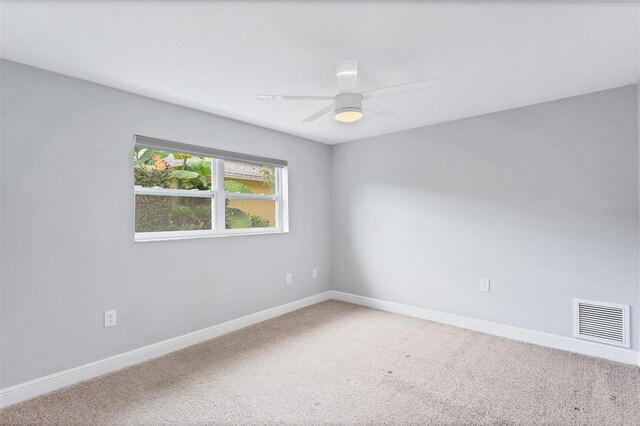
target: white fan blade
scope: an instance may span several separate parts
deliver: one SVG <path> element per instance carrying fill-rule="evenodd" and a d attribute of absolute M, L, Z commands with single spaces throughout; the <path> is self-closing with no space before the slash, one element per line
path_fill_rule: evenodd
<path fill-rule="evenodd" d="M 383 117 L 387 117 L 391 115 L 395 114 L 395 111 L 389 109 L 383 106 L 373 102 L 369 100 L 363 100 L 363 104 L 365 111 L 369 111 L 375 114 Z"/>
<path fill-rule="evenodd" d="M 395 93 L 407 91 L 421 90 L 439 86 L 441 84 L 442 78 L 434 78 L 410 83 L 401 84 L 397 85 L 384 87 L 363 91 L 359 93 L 363 98 L 367 99 L 376 96 Z"/>
<path fill-rule="evenodd" d="M 333 111 L 334 111 L 334 105 L 332 104 L 322 109 L 310 116 L 303 120 L 303 122 L 312 122 L 325 115 Z"/>
<path fill-rule="evenodd" d="M 337 60 L 335 66 L 339 93 L 355 93 L 357 82 L 357 60 Z"/>
<path fill-rule="evenodd" d="M 258 99 L 263 100 L 333 100 L 333 97 L 325 96 L 306 96 L 284 95 L 258 95 Z"/>

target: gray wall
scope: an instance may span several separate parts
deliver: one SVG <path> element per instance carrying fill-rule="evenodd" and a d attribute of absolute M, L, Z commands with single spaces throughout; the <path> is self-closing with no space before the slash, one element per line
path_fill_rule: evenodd
<path fill-rule="evenodd" d="M 632 305 L 632 348 L 639 349 L 638 170 L 637 98 L 635 85 L 562 100 L 343 144 L 332 148 L 333 285 L 336 290 L 571 337 L 573 296 Z M 491 293 L 479 292 L 479 279 L 491 279 Z"/>
<path fill-rule="evenodd" d="M 0 72 L 2 88 L 1 229 L 3 247 L 1 281 L 1 388 L 96 360 L 282 304 L 330 289 L 329 186 L 330 150 L 329 146 L 2 60 Z M 290 185 L 290 233 L 275 235 L 230 237 L 161 242 L 134 243 L 132 147 L 134 133 L 252 154 L 289 160 Z M 118 310 L 118 326 L 106 329 L 102 326 L 102 312 L 108 309 Z M 286 286 L 285 273 L 294 273 L 294 285 Z M 319 277 L 313 280 L 310 270 L 319 268 Z"/>

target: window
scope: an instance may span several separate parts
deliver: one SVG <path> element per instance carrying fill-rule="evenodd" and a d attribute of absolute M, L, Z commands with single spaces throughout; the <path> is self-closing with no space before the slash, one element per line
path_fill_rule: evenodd
<path fill-rule="evenodd" d="M 283 161 L 199 147 L 137 135 L 134 150 L 135 241 L 212 236 L 288 232 L 287 198 L 287 163 Z"/>

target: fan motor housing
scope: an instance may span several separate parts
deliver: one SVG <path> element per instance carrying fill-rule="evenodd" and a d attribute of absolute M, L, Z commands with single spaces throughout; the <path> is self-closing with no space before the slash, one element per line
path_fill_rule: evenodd
<path fill-rule="evenodd" d="M 362 98 L 360 95 L 351 93 L 341 93 L 336 95 L 335 100 L 335 113 L 337 114 L 344 111 L 355 111 L 362 112 Z"/>

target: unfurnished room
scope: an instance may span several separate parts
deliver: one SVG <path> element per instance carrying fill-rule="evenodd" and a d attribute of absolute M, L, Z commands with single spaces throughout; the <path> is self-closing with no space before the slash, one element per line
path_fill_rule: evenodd
<path fill-rule="evenodd" d="M 473 425 L 640 426 L 640 88 L 640 1 L 356 1 L 0 0 L 0 425 Z"/>

